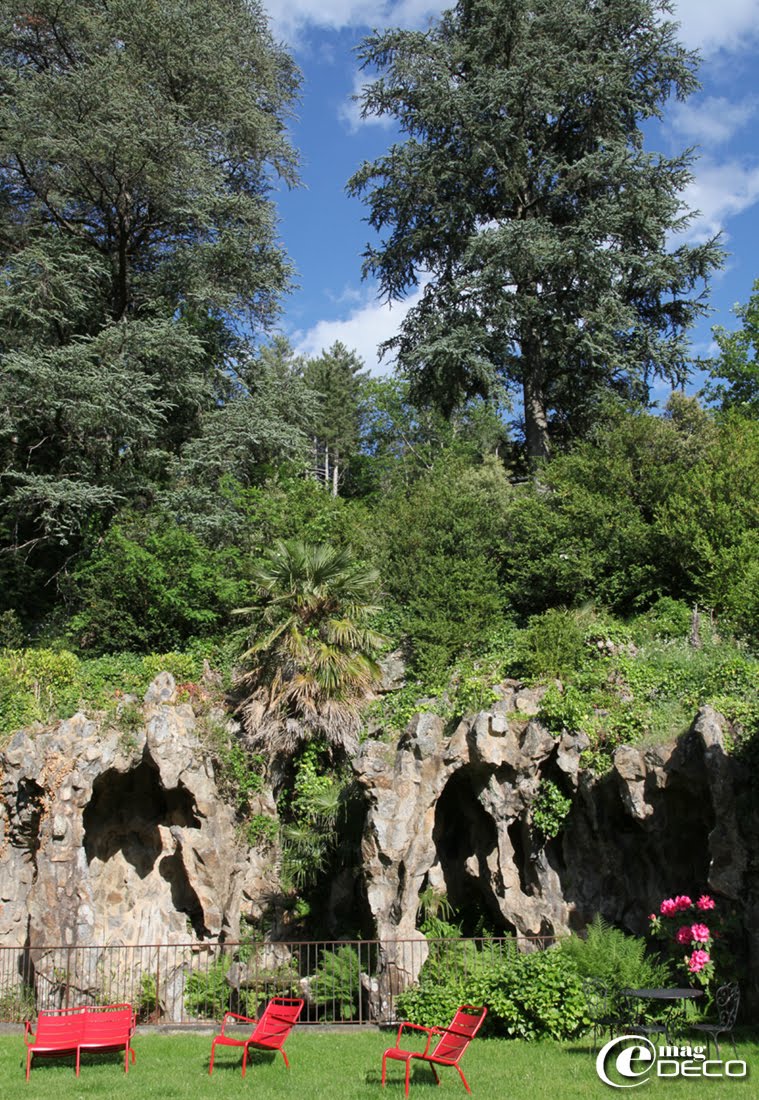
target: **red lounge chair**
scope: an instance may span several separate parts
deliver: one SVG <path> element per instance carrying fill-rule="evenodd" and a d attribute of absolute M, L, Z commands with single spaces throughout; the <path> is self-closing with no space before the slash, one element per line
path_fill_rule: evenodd
<path fill-rule="evenodd" d="M 382 1062 L 382 1085 L 385 1086 L 386 1076 L 386 1062 L 388 1058 L 405 1062 L 405 1094 L 407 1098 L 409 1091 L 410 1067 L 412 1059 L 420 1059 L 430 1064 L 437 1084 L 441 1083 L 434 1065 L 454 1066 L 459 1073 L 467 1092 L 471 1091 L 459 1063 L 470 1042 L 477 1033 L 487 1013 L 487 1008 L 465 1005 L 458 1009 L 449 1027 L 445 1028 L 429 1028 L 407 1022 L 401 1023 L 398 1030 L 395 1046 L 384 1051 Z M 404 1027 L 425 1032 L 428 1036 L 424 1051 L 407 1051 L 400 1047 L 401 1038 Z M 434 1050 L 430 1053 L 429 1048 L 434 1036 L 441 1036 Z"/>
<path fill-rule="evenodd" d="M 272 998 L 267 1005 L 261 1017 L 257 1020 L 230 1012 L 225 1013 L 222 1023 L 221 1033 L 213 1039 L 209 1069 L 209 1075 L 213 1072 L 216 1045 L 243 1047 L 242 1068 L 242 1076 L 245 1077 L 249 1047 L 262 1050 L 281 1051 L 287 1069 L 289 1064 L 283 1045 L 287 1037 L 300 1016 L 304 1003 L 304 999 L 280 998 Z M 248 1039 L 234 1038 L 224 1033 L 228 1020 L 255 1025 Z"/>

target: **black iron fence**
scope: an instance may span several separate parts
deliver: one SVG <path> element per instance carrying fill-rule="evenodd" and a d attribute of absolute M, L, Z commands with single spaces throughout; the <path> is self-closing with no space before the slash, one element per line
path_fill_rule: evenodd
<path fill-rule="evenodd" d="M 301 996 L 306 1000 L 301 1022 L 388 1023 L 396 1019 L 395 1001 L 399 993 L 415 983 L 427 959 L 445 964 L 446 971 L 465 977 L 468 969 L 485 965 L 488 952 L 495 963 L 510 953 L 540 949 L 553 941 L 543 938 L 417 939 L 382 941 L 357 940 L 278 942 L 249 941 L 237 943 L 208 942 L 166 945 L 0 946 L 0 1022 L 20 1022 L 34 1017 L 39 1009 L 126 1002 L 133 1005 L 142 1023 L 200 1026 L 219 1019 L 227 1009 L 252 1017 L 271 996 Z"/>

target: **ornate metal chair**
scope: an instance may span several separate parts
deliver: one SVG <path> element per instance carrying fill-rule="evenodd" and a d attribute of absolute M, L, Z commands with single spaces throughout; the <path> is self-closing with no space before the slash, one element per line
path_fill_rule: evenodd
<path fill-rule="evenodd" d="M 583 980 L 583 989 L 586 999 L 588 1017 L 591 1025 L 593 1037 L 593 1051 L 595 1052 L 599 1036 L 603 1038 L 604 1033 L 608 1031 L 610 1036 L 619 1023 L 619 1019 L 612 1011 L 611 1006 L 612 994 L 608 987 L 599 979 L 590 977 Z"/>
<path fill-rule="evenodd" d="M 737 1053 L 733 1032 L 738 1013 L 740 1002 L 740 992 L 738 984 L 734 982 L 719 987 L 716 994 L 716 1004 L 718 1016 L 717 1022 L 704 1022 L 691 1024 L 690 1029 L 707 1035 L 707 1053 L 709 1052 L 711 1039 L 714 1039 L 718 1059 L 720 1052 L 718 1037 L 723 1034 L 727 1034 L 731 1040 L 736 1057 Z"/>
<path fill-rule="evenodd" d="M 667 1024 L 660 1021 L 645 1020 L 643 1006 L 638 999 L 627 993 L 622 995 L 622 1006 L 623 1018 L 621 1022 L 627 1034 L 648 1037 L 652 1035 L 663 1035 L 666 1043 L 669 1039 Z"/>

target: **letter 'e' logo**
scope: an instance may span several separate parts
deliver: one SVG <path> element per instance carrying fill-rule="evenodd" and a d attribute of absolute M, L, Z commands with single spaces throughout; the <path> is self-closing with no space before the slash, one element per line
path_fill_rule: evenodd
<path fill-rule="evenodd" d="M 635 1087 L 646 1083 L 656 1059 L 656 1048 L 649 1040 L 640 1036 L 624 1035 L 612 1039 L 599 1051 L 596 1061 L 596 1070 L 599 1078 L 607 1085 L 618 1088 Z"/>

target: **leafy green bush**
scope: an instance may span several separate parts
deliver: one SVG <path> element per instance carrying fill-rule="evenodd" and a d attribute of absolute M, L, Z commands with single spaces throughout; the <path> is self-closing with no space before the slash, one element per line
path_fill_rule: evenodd
<path fill-rule="evenodd" d="M 397 1012 L 412 1022 L 445 1027 L 459 1005 L 465 1003 L 488 1005 L 487 1023 L 487 1033 L 525 1039 L 555 1038 L 560 1039 L 577 1034 L 585 1024 L 586 1003 L 579 974 L 572 960 L 556 948 L 524 954 L 513 951 L 501 956 L 488 952 L 486 943 L 483 952 L 474 952 L 472 944 L 461 946 L 468 953 L 466 967 L 453 965 L 450 957 L 443 966 L 439 957 L 432 964 L 423 966 L 418 986 L 401 994 L 397 1001 Z"/>
<path fill-rule="evenodd" d="M 184 645 L 192 638 L 211 635 L 228 622 L 231 610 L 246 600 L 241 558 L 236 550 L 213 550 L 204 546 L 195 536 L 164 516 L 128 517 L 112 527 L 91 557 L 76 569 L 70 581 L 71 595 L 80 608 L 70 621 L 69 634 L 81 648 L 105 654 L 130 649 L 168 651 Z"/>
<path fill-rule="evenodd" d="M 563 679 L 584 665 L 589 658 L 585 638 L 585 626 L 582 614 L 564 609 L 552 609 L 532 618 L 523 636 L 521 651 L 521 665 L 526 676 L 535 679 L 557 678 Z"/>
<path fill-rule="evenodd" d="M 671 984 L 672 977 L 669 966 L 658 961 L 647 954 L 647 945 L 645 939 L 626 934 L 597 915 L 588 927 L 585 936 L 572 935 L 561 942 L 560 951 L 574 966 L 581 978 L 597 978 L 610 990 L 614 1009 L 619 1008 L 618 997 L 620 990 L 627 988 L 654 988 Z"/>
<path fill-rule="evenodd" d="M 572 800 L 563 795 L 556 783 L 551 780 L 542 778 L 536 795 L 531 807 L 531 820 L 534 828 L 543 839 L 550 839 L 558 835 L 569 812 L 572 804 Z"/>
<path fill-rule="evenodd" d="M 232 1010 L 234 992 L 227 980 L 231 959 L 222 955 L 205 970 L 195 970 L 188 976 L 185 987 L 185 1007 L 189 1014 L 199 1018 L 220 1019 L 226 1011 Z"/>

